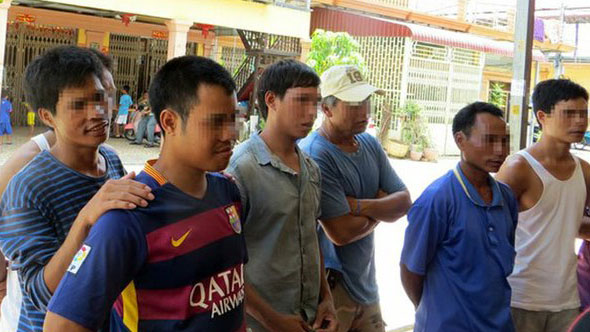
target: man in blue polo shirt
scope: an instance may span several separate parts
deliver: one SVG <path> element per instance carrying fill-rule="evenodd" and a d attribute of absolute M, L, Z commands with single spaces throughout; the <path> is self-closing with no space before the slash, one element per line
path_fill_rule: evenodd
<path fill-rule="evenodd" d="M 489 174 L 498 171 L 508 153 L 508 138 L 506 124 L 502 118 L 503 112 L 492 104 L 477 102 L 467 106 L 458 112 L 453 121 L 453 134 L 462 156 L 458 166 L 431 184 L 415 202 L 408 215 L 409 224 L 406 231 L 401 260 L 401 279 L 407 294 L 416 307 L 415 332 L 451 331 L 456 332 L 490 331 L 514 332 L 510 309 L 511 290 L 507 278 L 512 271 L 515 257 L 514 243 L 518 212 L 516 199 L 508 186 L 494 180 Z"/>

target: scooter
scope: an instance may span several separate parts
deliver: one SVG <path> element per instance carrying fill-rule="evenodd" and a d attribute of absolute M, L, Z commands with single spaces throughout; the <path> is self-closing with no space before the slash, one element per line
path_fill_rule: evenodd
<path fill-rule="evenodd" d="M 125 125 L 124 130 L 124 137 L 130 141 L 136 141 L 136 134 L 139 123 L 142 118 L 140 109 L 139 111 L 134 111 L 129 122 Z M 161 129 L 157 123 L 154 132 L 154 138 L 156 142 L 160 141 L 161 133 Z"/>
<path fill-rule="evenodd" d="M 584 150 L 585 147 L 589 145 L 590 145 L 590 131 L 586 131 L 584 135 L 584 137 L 580 142 L 576 143 L 573 144 L 574 148 L 580 150 Z"/>

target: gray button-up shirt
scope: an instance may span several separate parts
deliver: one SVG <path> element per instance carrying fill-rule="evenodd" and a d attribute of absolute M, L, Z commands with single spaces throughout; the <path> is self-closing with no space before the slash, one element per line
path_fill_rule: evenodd
<path fill-rule="evenodd" d="M 244 224 L 244 234 L 248 251 L 249 261 L 245 268 L 245 278 L 274 309 L 281 313 L 302 315 L 310 322 L 314 320 L 319 301 L 321 278 L 319 245 L 316 231 L 317 219 L 320 214 L 320 171 L 315 162 L 296 147 L 301 165 L 299 174 L 284 164 L 277 156 L 272 153 L 258 134 L 253 134 L 250 139 L 237 147 L 226 171 L 236 178 L 242 197 L 242 202 L 246 216 Z M 248 327 L 255 331 L 266 331 L 261 325 L 248 315 Z"/>

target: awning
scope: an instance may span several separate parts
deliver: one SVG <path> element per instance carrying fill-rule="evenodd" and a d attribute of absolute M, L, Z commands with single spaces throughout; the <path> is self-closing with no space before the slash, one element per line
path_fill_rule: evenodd
<path fill-rule="evenodd" d="M 312 13 L 311 18 L 311 33 L 316 29 L 322 29 L 332 31 L 343 31 L 355 36 L 407 37 L 412 38 L 413 40 L 446 46 L 462 48 L 488 53 L 496 54 L 509 57 L 513 57 L 514 51 L 513 43 L 505 41 L 498 41 L 466 33 L 452 31 L 376 17 L 323 8 L 315 8 Z M 545 56 L 538 50 L 533 50 L 533 59 L 537 61 L 545 61 Z"/>

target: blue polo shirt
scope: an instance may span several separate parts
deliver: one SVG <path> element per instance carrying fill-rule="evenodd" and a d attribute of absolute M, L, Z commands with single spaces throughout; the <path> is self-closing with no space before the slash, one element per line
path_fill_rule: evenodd
<path fill-rule="evenodd" d="M 514 242 L 518 213 L 517 202 L 509 187 L 489 177 L 493 193 L 493 202 L 486 204 L 458 167 L 431 184 L 415 202 L 408 215 L 409 224 L 406 230 L 401 262 L 412 272 L 424 276 L 423 294 L 416 312 L 415 332 L 448 331 L 458 332 L 487 331 L 514 332 L 510 309 L 511 289 L 506 279 L 512 272 L 515 257 Z"/>

